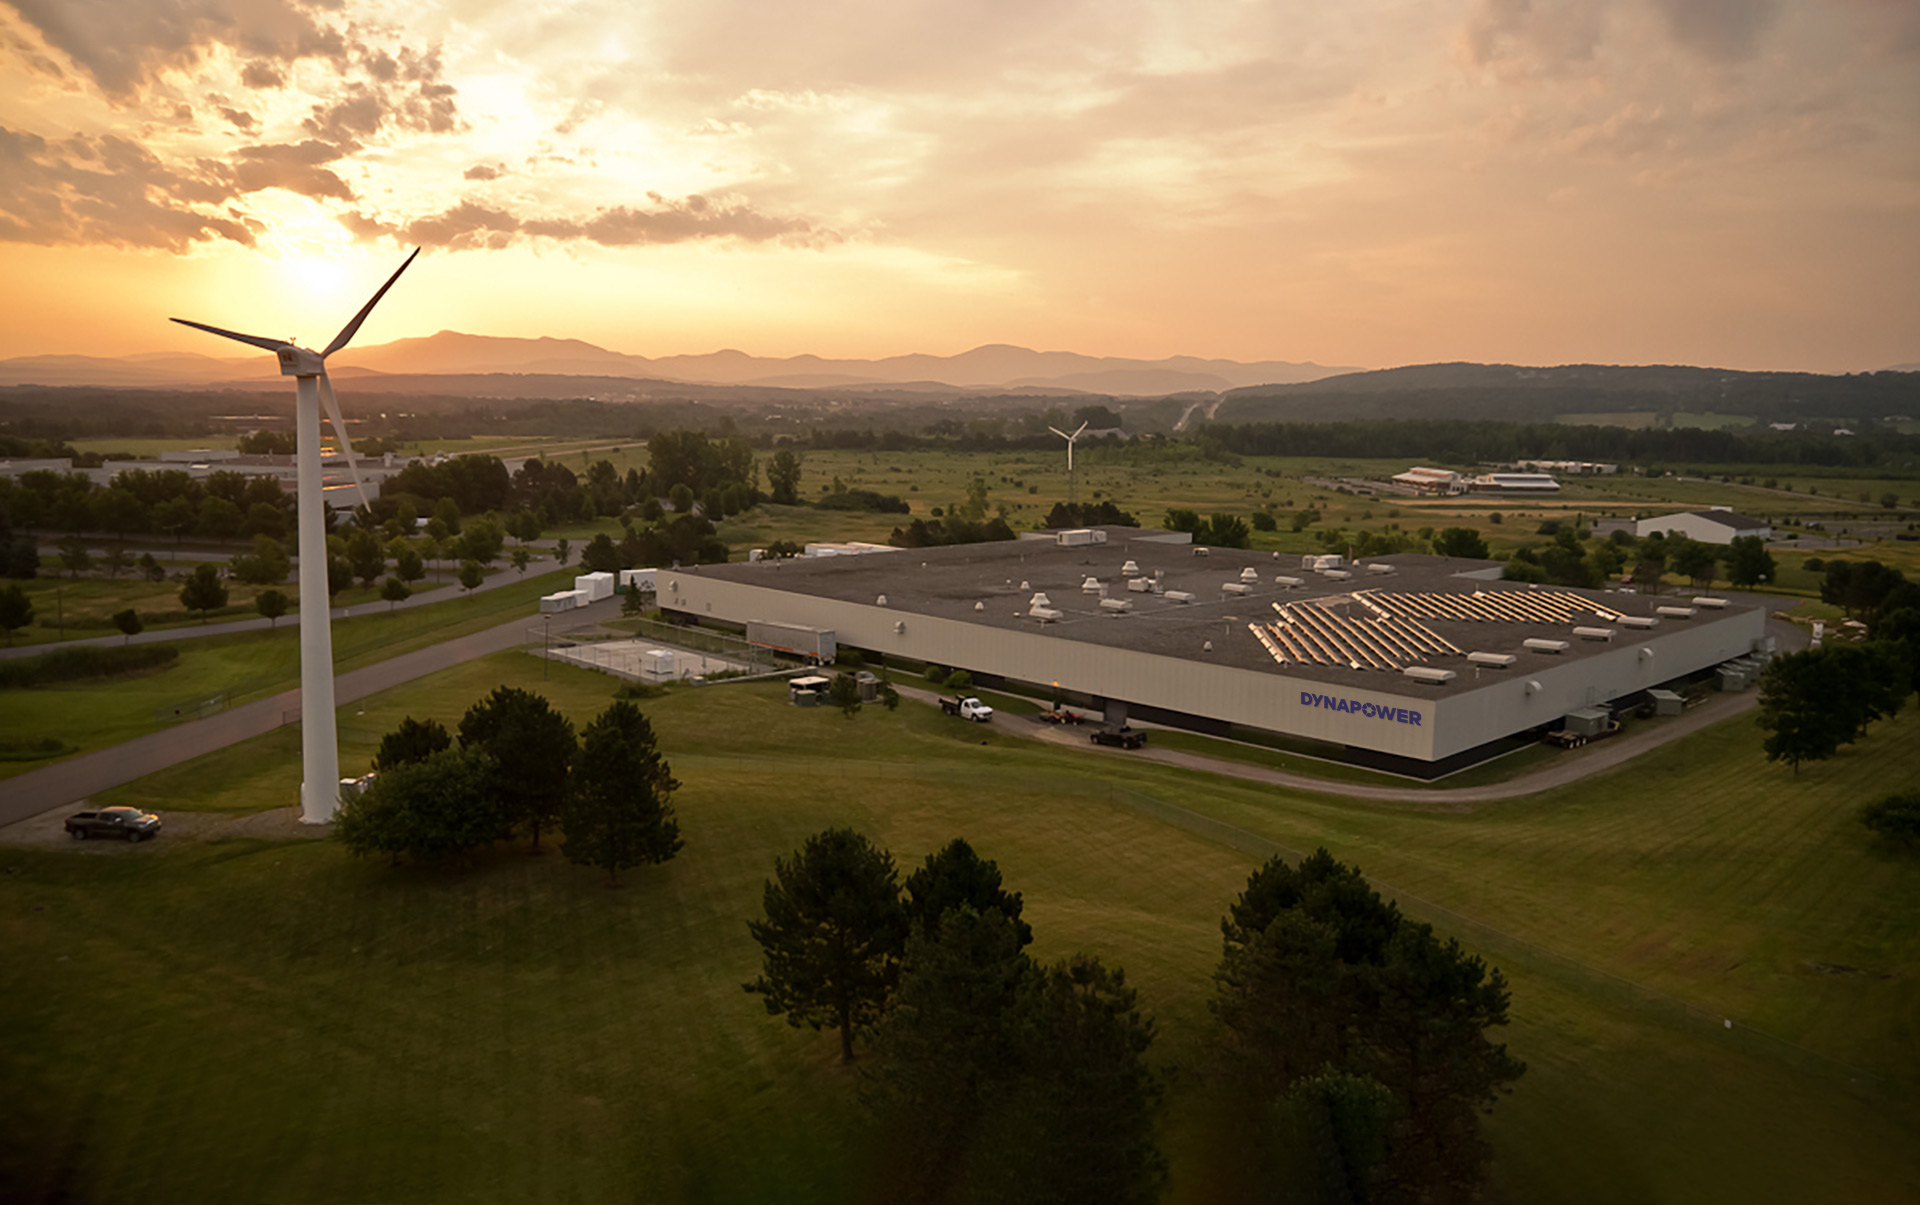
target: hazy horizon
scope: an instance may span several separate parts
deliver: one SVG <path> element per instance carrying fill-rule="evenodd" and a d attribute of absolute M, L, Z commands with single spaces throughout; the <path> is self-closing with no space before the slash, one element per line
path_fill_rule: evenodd
<path fill-rule="evenodd" d="M 990 343 L 1152 361 L 1174 356 L 1376 367 L 1454 361 L 1521 364 L 1683 364 L 1754 370 L 1875 371 L 1920 360 L 1920 7 L 1904 1 L 1452 0 L 1355 6 L 1120 3 L 1023 8 L 980 0 L 787 8 L 578 3 L 557 11 L 478 0 L 158 0 L 132 5 L 0 1 L 0 270 L 10 282 L 0 355 L 226 353 L 170 315 L 323 344 L 416 242 L 428 249 L 361 334 L 368 344 L 442 332 L 574 339 L 651 359 L 734 348 L 763 358 L 949 356 Z"/>

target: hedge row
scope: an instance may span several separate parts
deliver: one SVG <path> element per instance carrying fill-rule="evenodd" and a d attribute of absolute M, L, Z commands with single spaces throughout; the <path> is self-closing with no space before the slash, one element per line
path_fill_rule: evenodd
<path fill-rule="evenodd" d="M 64 682 L 121 675 L 170 666 L 179 656 L 177 648 L 169 645 L 140 645 L 136 646 L 93 646 L 62 649 L 36 657 L 0 661 L 0 688 L 20 688 L 46 686 Z"/>

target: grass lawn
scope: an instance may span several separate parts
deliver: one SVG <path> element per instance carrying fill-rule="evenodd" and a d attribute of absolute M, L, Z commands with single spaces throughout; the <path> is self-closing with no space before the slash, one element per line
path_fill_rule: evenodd
<path fill-rule="evenodd" d="M 1891 1202 L 1920 1194 L 1920 1158 L 1913 1149 L 1920 866 L 1873 844 L 1850 814 L 1862 800 L 1911 780 L 1912 709 L 1833 761 L 1793 773 L 1762 761 L 1750 720 L 1734 720 L 1571 790 L 1464 811 L 1375 805 L 1261 788 L 1022 741 L 909 702 L 895 712 L 788 708 L 777 684 L 682 688 L 644 704 L 684 786 L 677 800 L 687 850 L 610 892 L 599 874 L 504 847 L 458 870 L 354 862 L 325 840 L 236 837 L 86 849 L 0 847 L 0 921 L 13 989 L 0 997 L 0 1069 L 16 1107 L 0 1138 L 0 1169 L 22 1197 L 83 1199 L 847 1201 L 868 1195 L 866 1137 L 833 1036 L 788 1028 L 738 987 L 758 970 L 746 928 L 773 862 L 818 828 L 851 823 L 890 848 L 905 868 L 953 835 L 966 835 L 1023 894 L 1041 958 L 1083 949 L 1124 967 L 1160 1026 L 1153 1057 L 1176 1072 L 1163 1133 L 1175 1203 L 1243 1199 L 1255 1174 L 1207 1082 L 1209 973 L 1219 953 L 1218 918 L 1266 847 L 1329 848 L 1507 972 L 1514 995 L 1508 1043 L 1531 1068 L 1491 1118 L 1497 1202 Z M 342 712 L 343 767 L 357 765 L 404 714 L 453 719 L 502 682 L 541 689 L 581 725 L 610 700 L 609 678 L 508 653 L 453 668 Z M 298 747 L 290 729 L 127 785 L 110 801 L 241 814 L 293 797 Z"/>
<path fill-rule="evenodd" d="M 298 620 L 290 616 L 275 629 L 179 642 L 180 659 L 170 668 L 126 678 L 64 684 L 45 688 L 0 690 L 0 730 L 16 742 L 52 737 L 65 741 L 70 754 L 101 749 L 168 725 L 173 709 L 225 694 L 230 706 L 269 696 L 297 686 L 299 665 Z M 335 670 L 343 672 L 499 624 L 519 614 L 531 614 L 538 598 L 572 579 L 570 570 L 527 578 L 490 591 L 418 608 L 360 615 L 332 622 Z M 38 768 L 48 762 L 0 762 L 0 779 Z"/>

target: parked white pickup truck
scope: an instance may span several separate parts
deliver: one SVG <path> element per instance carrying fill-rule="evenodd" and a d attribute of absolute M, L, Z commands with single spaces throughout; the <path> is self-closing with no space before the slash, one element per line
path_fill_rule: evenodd
<path fill-rule="evenodd" d="M 942 698 L 938 701 L 944 713 L 979 722 L 991 722 L 993 715 L 993 709 L 975 697 L 953 698 Z"/>

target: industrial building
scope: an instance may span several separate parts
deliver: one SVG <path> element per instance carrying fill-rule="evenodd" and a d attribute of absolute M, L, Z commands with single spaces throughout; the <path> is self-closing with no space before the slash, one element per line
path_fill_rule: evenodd
<path fill-rule="evenodd" d="M 1765 651 L 1764 610 L 1715 598 L 1681 599 L 1502 584 L 1500 563 L 1401 554 L 1345 566 L 1341 560 L 1192 546 L 1178 533 L 1106 528 L 1044 533 L 1020 541 L 897 551 L 892 554 L 709 565 L 659 571 L 659 604 L 675 620 L 748 629 L 766 625 L 817 633 L 819 648 L 850 647 L 969 671 L 978 683 L 1060 693 L 1103 711 L 1110 724 L 1132 717 L 1223 735 L 1246 729 L 1338 746 L 1347 759 L 1430 777 L 1511 748 L 1511 738 L 1565 725 L 1570 717 Z"/>
<path fill-rule="evenodd" d="M 1773 529 L 1767 521 L 1735 513 L 1728 508 L 1718 507 L 1709 510 L 1684 512 L 1636 521 L 1635 536 L 1643 537 L 1653 534 L 1678 535 L 1704 543 L 1728 545 L 1737 537 L 1772 538 Z"/>

